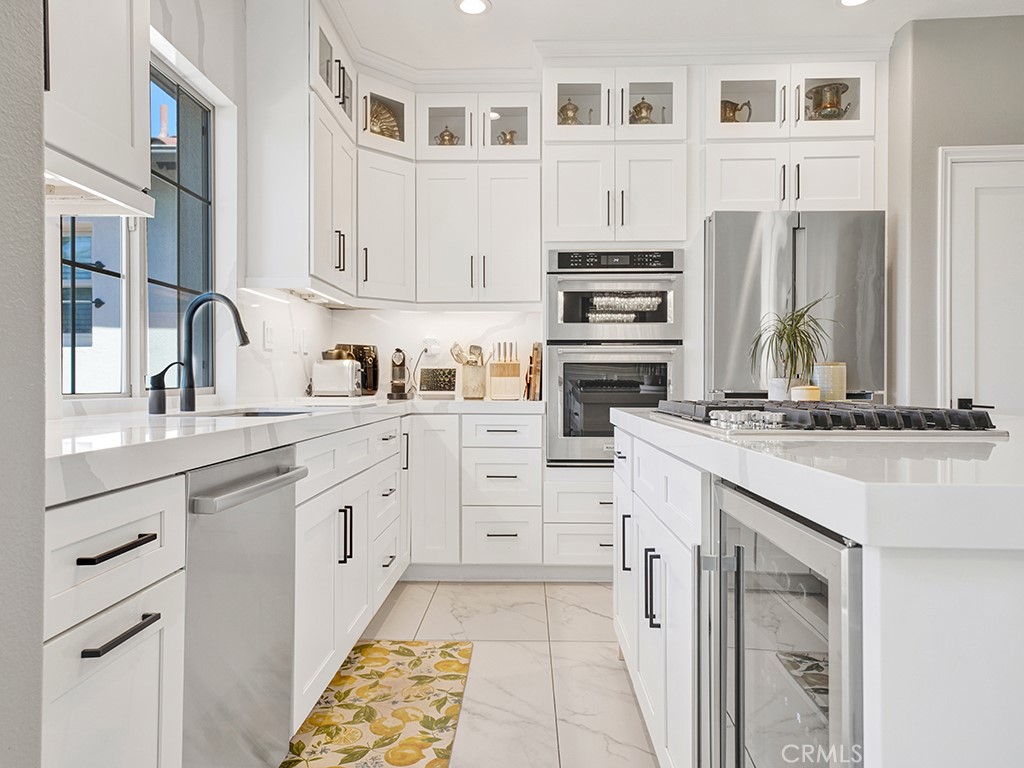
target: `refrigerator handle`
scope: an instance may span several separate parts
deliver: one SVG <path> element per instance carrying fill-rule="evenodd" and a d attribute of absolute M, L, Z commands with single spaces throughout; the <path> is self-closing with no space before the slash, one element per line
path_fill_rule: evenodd
<path fill-rule="evenodd" d="M 735 727 L 735 746 L 736 768 L 744 768 L 745 764 L 743 757 L 745 753 L 745 673 L 744 600 L 745 581 L 744 564 L 744 546 L 738 544 L 735 548 L 734 618 L 736 636 L 735 643 Z"/>

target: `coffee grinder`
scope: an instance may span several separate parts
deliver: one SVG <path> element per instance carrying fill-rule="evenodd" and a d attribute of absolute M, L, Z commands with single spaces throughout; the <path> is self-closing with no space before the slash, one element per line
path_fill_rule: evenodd
<path fill-rule="evenodd" d="M 404 351 L 396 348 L 391 357 L 392 364 L 391 383 L 391 390 L 387 395 L 387 400 L 405 400 L 410 399 L 410 394 L 408 390 L 408 372 L 406 355 Z"/>

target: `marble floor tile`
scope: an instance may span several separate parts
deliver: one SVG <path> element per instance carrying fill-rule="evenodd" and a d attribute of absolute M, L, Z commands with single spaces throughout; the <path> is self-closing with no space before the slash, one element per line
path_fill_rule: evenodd
<path fill-rule="evenodd" d="M 558 743 L 556 732 L 549 647 L 547 642 L 486 642 L 475 641 L 466 690 L 452 755 L 451 768 L 559 768 Z M 562 768 L 588 765 L 562 761 Z"/>
<path fill-rule="evenodd" d="M 551 642 L 551 648 L 554 677 L 555 703 L 562 768 L 656 768 L 656 763 L 623 662 L 618 661 L 616 643 L 576 642 Z"/>
<path fill-rule="evenodd" d="M 612 642 L 616 640 L 612 616 L 612 588 L 610 584 L 590 583 L 546 584 L 546 597 L 551 641 L 591 641 Z"/>
<path fill-rule="evenodd" d="M 374 617 L 363 634 L 363 639 L 406 640 L 415 639 L 417 631 L 437 586 L 437 582 L 399 582 Z"/>
<path fill-rule="evenodd" d="M 496 641 L 548 641 L 548 633 L 544 592 L 544 585 L 539 583 L 441 583 L 436 590 L 421 624 L 416 638 L 425 640 L 446 639 Z"/>

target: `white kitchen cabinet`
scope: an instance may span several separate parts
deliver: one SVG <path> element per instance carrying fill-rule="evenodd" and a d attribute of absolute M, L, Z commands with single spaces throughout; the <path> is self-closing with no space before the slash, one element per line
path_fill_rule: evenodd
<path fill-rule="evenodd" d="M 478 159 L 483 160 L 530 160 L 539 161 L 541 156 L 540 94 L 527 92 L 519 93 L 509 92 L 505 93 L 482 93 L 478 95 L 478 105 L 481 121 L 480 140 L 478 144 Z"/>
<path fill-rule="evenodd" d="M 654 145 L 558 145 L 545 147 L 544 206 L 545 240 L 557 241 L 660 240 L 683 240 L 686 236 L 686 146 L 682 144 Z"/>
<path fill-rule="evenodd" d="M 660 535 L 661 529 L 648 505 L 635 494 L 632 507 L 637 530 L 638 600 L 642 614 L 638 613 L 636 680 L 635 690 L 642 714 L 655 749 L 659 751 L 666 738 L 665 693 L 668 684 L 666 680 L 665 603 L 665 573 L 664 550 L 667 543 Z M 673 653 L 685 653 L 685 648 L 675 648 Z"/>
<path fill-rule="evenodd" d="M 49 0 L 49 89 L 44 98 L 45 142 L 49 148 L 121 182 L 134 191 L 150 188 L 149 72 L 150 62 L 150 0 Z"/>
<path fill-rule="evenodd" d="M 414 506 L 411 523 L 413 563 L 456 563 L 460 561 L 461 520 L 460 493 L 461 481 L 460 464 L 459 415 L 417 415 L 410 420 L 408 464 L 409 502 Z"/>
<path fill-rule="evenodd" d="M 533 448 L 462 448 L 462 500 L 464 504 L 475 506 L 507 506 L 511 505 L 540 506 L 542 502 L 542 450 Z"/>
<path fill-rule="evenodd" d="M 526 447 L 541 448 L 542 444 L 543 417 L 539 415 L 526 415 L 495 414 L 491 415 L 466 415 L 462 417 L 462 447 L 494 447 L 499 448 L 514 447 Z"/>
<path fill-rule="evenodd" d="M 713 143 L 706 147 L 707 214 L 717 210 L 871 210 L 874 206 L 874 142 L 870 140 L 821 141 L 738 143 Z"/>
<path fill-rule="evenodd" d="M 875 132 L 875 64 L 871 62 L 829 62 L 792 65 L 759 64 L 713 66 L 708 68 L 706 112 L 707 116 L 707 138 L 714 139 L 831 138 L 873 136 Z M 838 108 L 843 114 L 830 119 L 822 116 L 821 86 L 837 84 Z"/>
<path fill-rule="evenodd" d="M 544 563 L 559 565 L 587 565 L 610 566 L 613 561 L 613 538 L 612 523 L 598 523 L 582 524 L 544 523 Z"/>
<path fill-rule="evenodd" d="M 517 506 L 475 507 L 465 505 L 462 512 L 462 562 L 469 564 L 539 564 L 542 560 L 542 516 L 540 507 Z"/>
<path fill-rule="evenodd" d="M 399 479 L 401 463 L 400 457 L 396 455 L 375 466 L 370 472 L 371 494 L 371 504 L 369 510 L 369 537 L 373 541 L 400 516 L 400 484 Z"/>
<path fill-rule="evenodd" d="M 410 432 L 412 428 L 413 416 L 403 416 L 400 421 L 401 446 L 400 455 L 399 486 L 399 557 L 398 568 L 403 574 L 411 562 L 411 520 L 410 481 Z"/>
<path fill-rule="evenodd" d="M 396 518 L 389 526 L 376 537 L 371 546 L 369 562 L 372 611 L 375 613 L 381 607 L 402 574 L 400 555 L 400 521 Z"/>
<path fill-rule="evenodd" d="M 311 96 L 311 191 L 310 208 L 311 274 L 320 279 L 350 294 L 356 293 L 355 225 L 356 215 L 356 170 L 355 147 L 336 119 L 334 114 L 317 96 Z"/>
<path fill-rule="evenodd" d="M 654 563 L 652 582 L 652 607 L 655 618 L 651 623 L 659 625 L 663 637 L 656 645 L 664 654 L 664 710 L 665 736 L 663 741 L 665 768 L 690 768 L 694 751 L 694 739 L 698 725 L 693 718 L 696 687 L 694 653 L 695 623 L 695 564 L 693 546 L 676 538 L 663 525 L 658 530 L 655 554 L 661 555 Z"/>
<path fill-rule="evenodd" d="M 416 153 L 417 160 L 439 160 L 443 161 L 476 160 L 480 141 L 480 119 L 476 94 L 456 93 L 421 93 L 416 95 L 417 124 Z"/>
<path fill-rule="evenodd" d="M 358 154 L 358 240 L 359 244 L 358 295 L 363 297 L 412 301 L 415 297 L 416 254 L 415 225 L 415 165 L 408 160 L 361 150 Z"/>
<path fill-rule="evenodd" d="M 42 768 L 63 768 L 70 765 L 101 765 L 113 768 L 179 768 L 182 764 L 182 715 L 184 664 L 185 573 L 179 572 L 114 605 L 43 645 Z"/>
<path fill-rule="evenodd" d="M 443 164 L 421 164 L 417 169 L 417 294 L 419 302 L 536 302 L 540 300 L 541 281 L 540 234 L 540 169 L 537 165 L 488 163 L 479 165 L 447 163 Z"/>
<path fill-rule="evenodd" d="M 613 529 L 613 566 L 614 570 L 613 587 L 613 611 L 615 632 L 622 655 L 628 667 L 635 668 L 637 656 L 638 618 L 638 581 L 640 569 L 637 565 L 638 549 L 636 526 L 633 516 L 633 498 L 628 485 L 619 475 L 615 475 L 613 481 L 614 518 Z"/>
<path fill-rule="evenodd" d="M 350 138 L 355 140 L 355 74 L 354 63 L 341 41 L 340 36 L 329 17 L 324 5 L 318 0 L 310 0 L 310 85 L 322 100 Z"/>
<path fill-rule="evenodd" d="M 370 578 L 372 569 L 369 530 L 369 521 L 375 486 L 373 469 L 342 483 L 333 494 L 338 502 L 334 512 L 337 517 L 336 530 L 335 603 L 336 631 L 341 657 L 345 656 L 360 636 L 372 616 L 373 610 Z"/>
<path fill-rule="evenodd" d="M 629 67 L 625 68 L 549 68 L 544 71 L 543 102 L 545 141 L 604 141 L 628 139 L 669 140 L 684 140 L 686 135 L 687 73 L 686 67 Z"/>
<path fill-rule="evenodd" d="M 409 159 L 415 159 L 416 112 L 414 92 L 362 73 L 358 80 L 360 119 L 358 134 L 359 147 L 367 147 Z"/>

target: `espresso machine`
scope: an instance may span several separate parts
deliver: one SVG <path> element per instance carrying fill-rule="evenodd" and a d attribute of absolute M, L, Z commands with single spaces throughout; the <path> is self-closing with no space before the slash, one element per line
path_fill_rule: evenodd
<path fill-rule="evenodd" d="M 409 391 L 409 375 L 406 354 L 403 350 L 396 348 L 391 357 L 392 364 L 391 383 L 391 390 L 387 395 L 387 399 L 392 400 L 406 400 L 411 398 L 411 394 Z"/>

